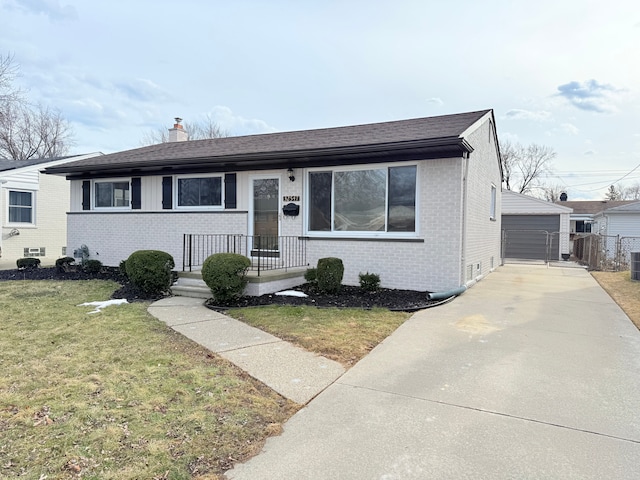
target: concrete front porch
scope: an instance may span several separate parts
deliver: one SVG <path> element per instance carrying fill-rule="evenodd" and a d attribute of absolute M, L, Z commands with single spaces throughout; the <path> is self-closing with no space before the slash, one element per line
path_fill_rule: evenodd
<path fill-rule="evenodd" d="M 247 273 L 248 283 L 245 289 L 244 294 L 248 296 L 259 296 L 292 288 L 305 283 L 304 275 L 308 267 L 296 267 L 286 269 L 261 271 L 259 275 L 257 271 L 250 271 Z M 203 280 L 200 270 L 195 270 L 191 272 L 178 272 L 178 280 L 172 285 L 171 290 L 174 295 L 208 299 L 211 297 L 211 292 Z"/>

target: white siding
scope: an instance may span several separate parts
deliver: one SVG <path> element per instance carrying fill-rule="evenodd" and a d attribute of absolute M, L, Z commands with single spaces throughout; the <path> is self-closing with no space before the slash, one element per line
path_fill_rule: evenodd
<path fill-rule="evenodd" d="M 469 135 L 468 139 L 474 149 L 468 160 L 467 178 L 466 215 L 466 225 L 464 231 L 465 242 L 461 265 L 460 278 L 460 284 L 472 282 L 485 275 L 500 264 L 501 222 L 502 201 L 499 193 L 501 186 L 500 168 L 492 123 L 486 121 L 476 131 Z M 490 219 L 491 207 L 491 185 L 496 187 L 496 196 L 495 219 Z"/>
<path fill-rule="evenodd" d="M 640 237 L 640 213 L 626 213 L 624 214 L 621 213 L 617 214 L 605 214 L 604 216 L 608 221 L 603 223 L 606 227 L 606 235 L 619 235 L 622 237 Z"/>
<path fill-rule="evenodd" d="M 27 177 L 36 180 L 30 186 L 29 190 L 33 191 L 34 224 L 21 226 L 7 225 L 7 198 L 8 187 L 15 188 L 16 182 L 9 182 L 3 185 L 2 192 L 2 264 L 6 267 L 15 267 L 15 260 L 24 257 L 24 248 L 45 248 L 46 256 L 40 257 L 42 264 L 53 264 L 57 258 L 62 257 L 62 250 L 66 243 L 66 213 L 69 206 L 70 191 L 69 184 L 65 178 L 39 174 L 37 170 Z M 12 236 L 8 235 L 14 228 L 19 231 L 19 235 Z M 21 179 L 28 178 L 22 174 Z"/>

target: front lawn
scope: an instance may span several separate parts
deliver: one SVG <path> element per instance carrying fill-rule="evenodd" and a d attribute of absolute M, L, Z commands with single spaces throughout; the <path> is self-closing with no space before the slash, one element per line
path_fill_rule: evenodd
<path fill-rule="evenodd" d="M 279 433 L 281 424 L 294 413 L 297 407 L 235 367 L 171 330 L 146 312 L 147 302 L 108 307 L 100 313 L 88 314 L 94 307 L 77 307 L 80 303 L 107 299 L 118 286 L 112 282 L 92 280 L 88 281 L 0 281 L 0 458 L 0 478 L 59 479 L 214 479 L 233 464 L 258 452 L 267 436 Z"/>
<path fill-rule="evenodd" d="M 356 309 L 319 308 L 306 306 L 272 306 L 251 308 L 231 309 L 227 314 L 301 347 L 337 361 L 348 367 L 354 364 L 368 353 L 374 347 L 388 336 L 412 314 L 404 312 L 393 312 L 383 309 L 374 309 L 370 310 Z"/>

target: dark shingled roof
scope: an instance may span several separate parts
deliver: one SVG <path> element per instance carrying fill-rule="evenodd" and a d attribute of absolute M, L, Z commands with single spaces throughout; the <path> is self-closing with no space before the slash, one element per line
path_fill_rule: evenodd
<path fill-rule="evenodd" d="M 62 156 L 64 157 L 47 158 L 43 158 L 24 160 L 20 160 L 0 159 L 0 171 L 5 171 L 36 165 L 44 164 L 68 158 L 72 158 L 74 156 Z"/>
<path fill-rule="evenodd" d="M 181 170 L 212 169 L 227 171 L 280 167 L 284 165 L 296 167 L 335 164 L 346 162 L 363 163 L 377 156 L 379 161 L 384 161 L 392 154 L 399 156 L 429 150 L 434 158 L 441 156 L 459 156 L 472 150 L 462 136 L 465 131 L 492 110 L 484 110 L 475 112 L 381 123 L 300 131 L 178 142 L 164 143 L 110 154 L 48 168 L 45 173 L 66 174 L 69 178 L 104 174 L 149 174 L 165 171 L 170 173 Z"/>
<path fill-rule="evenodd" d="M 612 208 L 618 207 L 632 203 L 637 202 L 637 200 L 627 201 L 622 201 L 603 200 L 599 201 L 561 201 L 555 202 L 556 204 L 568 207 L 573 208 L 573 214 L 589 214 L 593 215 Z"/>

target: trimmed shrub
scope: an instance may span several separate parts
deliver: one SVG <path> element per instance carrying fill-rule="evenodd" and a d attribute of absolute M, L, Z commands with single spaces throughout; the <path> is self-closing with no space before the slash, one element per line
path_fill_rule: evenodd
<path fill-rule="evenodd" d="M 251 263 L 249 259 L 239 254 L 229 253 L 220 253 L 209 256 L 204 262 L 202 268 L 202 276 L 204 281 L 210 289 L 215 301 L 223 304 L 241 296 L 247 283 L 246 273 Z"/>
<path fill-rule="evenodd" d="M 61 257 L 63 258 L 58 258 L 55 263 L 56 269 L 61 272 L 66 272 L 70 270 L 75 263 L 75 259 L 71 257 Z"/>
<path fill-rule="evenodd" d="M 31 257 L 28 257 L 24 258 L 19 258 L 16 262 L 18 269 L 33 268 L 37 268 L 40 266 L 41 260 L 38 258 Z"/>
<path fill-rule="evenodd" d="M 330 293 L 337 293 L 340 289 L 344 273 L 344 266 L 341 259 L 334 257 L 326 257 L 318 260 L 317 271 L 316 275 L 318 287 L 321 292 Z"/>
<path fill-rule="evenodd" d="M 379 275 L 367 272 L 366 274 L 359 273 L 359 281 L 360 287 L 363 291 L 368 292 L 373 292 L 377 291 L 380 287 L 380 277 Z"/>
<path fill-rule="evenodd" d="M 170 287 L 172 279 L 172 270 L 175 266 L 174 260 L 172 256 L 165 252 L 157 250 L 141 250 L 133 252 L 125 262 L 126 275 L 134 286 L 138 287 L 146 293 L 152 295 L 160 294 L 167 291 Z"/>
<path fill-rule="evenodd" d="M 119 271 L 122 275 L 126 277 L 127 276 L 126 267 L 126 260 L 122 260 L 119 264 Z"/>
<path fill-rule="evenodd" d="M 315 268 L 308 268 L 304 275 L 305 280 L 309 283 L 313 284 L 317 283 L 317 269 Z"/>
<path fill-rule="evenodd" d="M 93 259 L 89 259 L 82 262 L 82 268 L 85 273 L 98 273 L 101 271 L 102 267 L 102 262 L 98 260 Z"/>

